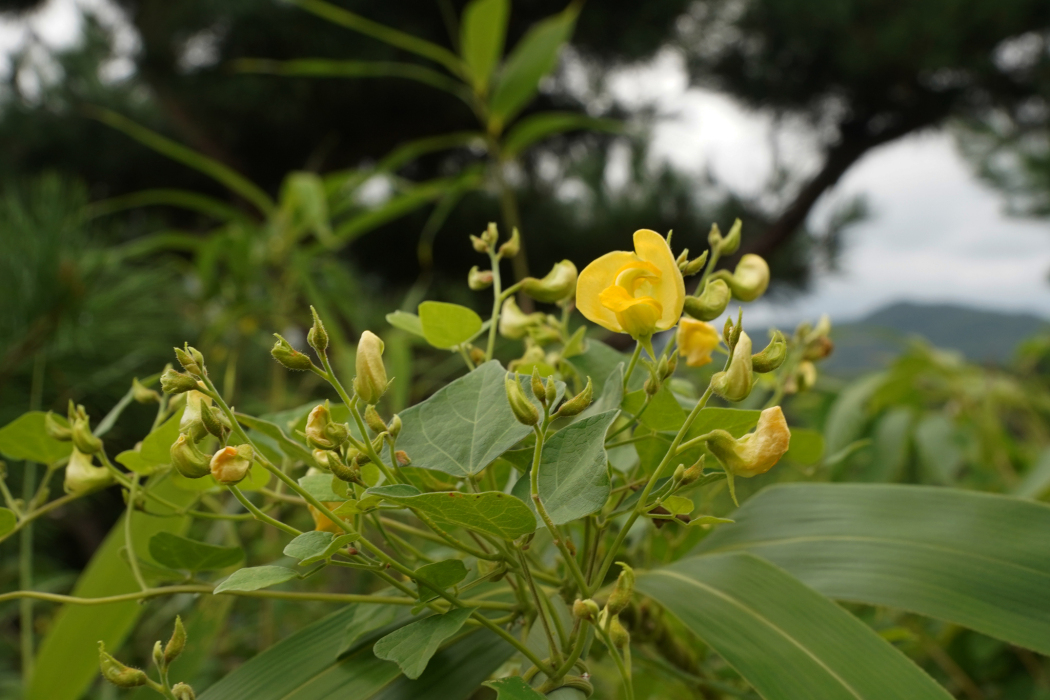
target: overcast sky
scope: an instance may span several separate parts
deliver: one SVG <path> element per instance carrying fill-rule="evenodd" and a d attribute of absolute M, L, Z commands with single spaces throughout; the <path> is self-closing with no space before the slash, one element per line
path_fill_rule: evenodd
<path fill-rule="evenodd" d="M 998 194 L 975 180 L 946 133 L 931 132 L 905 139 L 871 152 L 850 170 L 830 196 L 831 201 L 855 194 L 866 194 L 873 217 L 851 230 L 838 273 L 820 275 L 811 293 L 779 306 L 757 304 L 749 314 L 755 322 L 777 317 L 781 324 L 826 311 L 839 321 L 856 318 L 893 301 L 953 302 L 993 309 L 1028 311 L 1050 318 L 1050 222 L 1006 218 Z M 771 163 L 769 120 L 748 112 L 718 94 L 688 88 L 678 56 L 666 51 L 649 66 L 624 72 L 612 81 L 612 92 L 625 102 L 654 101 L 663 115 L 655 132 L 653 155 L 697 174 L 707 167 L 732 187 L 748 192 L 763 182 Z M 103 11 L 109 23 L 119 24 L 119 17 L 104 0 L 52 0 L 44 11 L 31 19 L 29 26 L 50 45 L 67 45 L 77 39 L 79 5 Z M 25 39 L 26 25 L 0 20 L 0 49 L 9 50 Z M 803 139 L 787 140 L 787 155 L 795 161 L 812 167 L 812 152 Z M 134 50 L 134 35 L 122 30 L 119 35 L 124 51 Z M 123 67 L 118 63 L 111 68 L 117 76 Z M 829 206 L 823 201 L 816 215 Z"/>

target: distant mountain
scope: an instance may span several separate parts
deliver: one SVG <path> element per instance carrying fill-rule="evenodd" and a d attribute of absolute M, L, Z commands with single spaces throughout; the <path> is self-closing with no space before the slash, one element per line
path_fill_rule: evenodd
<path fill-rule="evenodd" d="M 823 370 L 837 374 L 848 374 L 882 367 L 898 355 L 911 338 L 921 337 L 939 348 L 956 350 L 973 362 L 1000 364 L 1009 359 L 1020 342 L 1041 331 L 1050 330 L 1050 323 L 1045 319 L 1029 314 L 996 312 L 945 304 L 921 304 L 902 302 L 885 307 L 856 322 L 841 324 L 833 327 L 832 337 L 836 344 L 835 351 L 822 365 Z"/>

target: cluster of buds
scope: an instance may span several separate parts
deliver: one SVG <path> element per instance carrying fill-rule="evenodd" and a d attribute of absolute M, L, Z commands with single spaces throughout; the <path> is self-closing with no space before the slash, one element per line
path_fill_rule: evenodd
<path fill-rule="evenodd" d="M 614 648 L 623 650 L 630 642 L 630 635 L 620 621 L 619 616 L 631 603 L 634 592 L 635 575 L 632 568 L 624 562 L 616 562 L 622 569 L 603 609 L 592 599 L 581 600 L 577 599 L 574 603 L 572 609 L 573 616 L 579 620 L 588 622 L 605 631 Z"/>
<path fill-rule="evenodd" d="M 744 302 L 754 301 L 764 294 L 770 282 L 770 271 L 764 259 L 755 254 L 745 254 L 740 259 L 733 272 L 726 270 L 716 271 L 704 280 L 694 295 L 686 298 L 684 305 L 685 313 L 700 321 L 711 321 L 724 313 L 732 297 Z M 727 235 L 723 236 L 717 224 L 713 225 L 708 237 L 710 252 L 717 258 L 736 253 L 740 246 L 742 224 L 738 218 Z M 683 274 L 692 274 L 695 266 L 697 272 L 702 265 L 695 265 L 690 261 L 683 270 Z M 682 268 L 684 258 L 680 256 L 678 265 Z M 706 254 L 703 258 L 706 263 Z"/>
<path fill-rule="evenodd" d="M 49 411 L 45 416 L 45 432 L 54 439 L 72 443 L 72 451 L 65 471 L 64 488 L 67 493 L 82 495 L 106 486 L 112 483 L 113 477 L 105 467 L 94 465 L 94 457 L 103 450 L 103 441 L 91 431 L 89 418 L 83 406 L 77 405 L 70 401 L 65 424 L 53 413 Z"/>
<path fill-rule="evenodd" d="M 510 238 L 497 248 L 496 246 L 499 241 L 498 226 L 491 221 L 484 232 L 479 236 L 470 235 L 470 239 L 476 252 L 487 254 L 492 254 L 498 259 L 508 259 L 517 255 L 520 250 L 521 244 L 520 234 L 515 227 Z"/>
<path fill-rule="evenodd" d="M 792 343 L 799 354 L 799 361 L 785 381 L 784 389 L 787 394 L 798 393 L 809 389 L 815 384 L 817 375 L 816 363 L 830 355 L 834 348 L 833 342 L 829 337 L 831 326 L 829 316 L 823 315 L 815 327 L 806 322 L 799 325 L 792 339 Z"/>
<path fill-rule="evenodd" d="M 179 682 L 170 687 L 170 691 L 166 690 L 168 675 L 171 664 L 181 655 L 185 648 L 187 637 L 181 618 L 177 616 L 173 632 L 167 644 L 163 645 L 159 640 L 155 643 L 152 654 L 152 659 L 159 672 L 162 683 L 154 681 L 142 670 L 124 664 L 106 651 L 104 643 L 99 641 L 99 660 L 101 676 L 117 687 L 128 689 L 147 686 L 165 697 L 174 697 L 174 700 L 196 700 L 195 692 L 187 683 Z"/>
<path fill-rule="evenodd" d="M 544 382 L 538 370 L 534 368 L 530 380 L 530 386 L 533 395 L 553 418 L 559 418 L 576 416 L 585 410 L 593 400 L 593 384 L 589 376 L 585 386 L 576 396 L 564 401 L 556 411 L 551 412 L 557 401 L 557 385 L 551 376 Z M 505 378 L 505 389 L 511 410 L 517 420 L 524 425 L 535 426 L 540 422 L 539 410 L 526 394 L 516 374 L 508 372 Z"/>
<path fill-rule="evenodd" d="M 649 396 L 655 396 L 660 390 L 666 381 L 672 377 L 677 368 L 679 352 L 677 348 L 669 357 L 661 355 L 659 359 L 655 362 L 645 359 L 642 360 L 650 375 L 644 384 L 644 391 Z"/>
<path fill-rule="evenodd" d="M 727 400 L 737 402 L 744 400 L 750 393 L 755 383 L 755 373 L 765 373 L 773 371 L 783 364 L 787 353 L 785 340 L 782 333 L 774 331 L 770 342 L 765 349 L 756 355 L 752 355 L 752 340 L 743 330 L 739 313 L 736 323 L 727 318 L 723 331 L 722 338 L 729 350 L 730 355 L 725 370 L 712 375 L 711 385 L 715 394 Z"/>

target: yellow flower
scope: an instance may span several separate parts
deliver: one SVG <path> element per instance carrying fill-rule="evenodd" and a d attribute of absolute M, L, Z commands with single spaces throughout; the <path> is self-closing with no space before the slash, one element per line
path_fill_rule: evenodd
<path fill-rule="evenodd" d="M 616 251 L 605 254 L 592 262 L 580 273 L 577 285 L 577 306 L 586 318 L 611 331 L 629 334 L 636 339 L 647 339 L 656 331 L 668 330 L 677 324 L 682 312 L 685 296 L 684 282 L 673 255 L 665 239 L 654 231 L 643 229 L 634 233 L 634 252 Z"/>
<path fill-rule="evenodd" d="M 775 406 L 762 411 L 755 431 L 736 440 L 725 430 L 714 430 L 707 443 L 708 448 L 733 476 L 752 477 L 769 471 L 789 449 L 790 432 L 780 406 Z"/>
<path fill-rule="evenodd" d="M 720 335 L 714 327 L 707 323 L 683 316 L 680 320 L 677 335 L 677 343 L 681 356 L 685 358 L 687 367 L 700 367 L 712 362 L 711 353 L 719 345 Z"/>

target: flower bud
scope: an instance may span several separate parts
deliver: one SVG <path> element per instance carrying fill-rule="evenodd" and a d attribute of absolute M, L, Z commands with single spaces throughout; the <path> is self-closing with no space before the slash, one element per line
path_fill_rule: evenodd
<path fill-rule="evenodd" d="M 658 393 L 662 387 L 662 381 L 657 373 L 653 373 L 644 383 L 643 388 L 646 394 L 650 397 L 654 396 Z"/>
<path fill-rule="evenodd" d="M 720 229 L 717 223 L 712 223 L 712 225 L 708 235 L 708 241 L 710 249 L 719 249 L 722 243 L 723 239 Z"/>
<path fill-rule="evenodd" d="M 486 355 L 484 350 L 473 345 L 469 345 L 468 352 L 472 362 L 476 365 L 480 365 L 486 361 Z"/>
<path fill-rule="evenodd" d="M 163 656 L 165 664 L 169 664 L 175 660 L 184 650 L 187 639 L 187 635 L 183 624 L 180 617 L 176 616 L 173 634 L 164 648 Z"/>
<path fill-rule="evenodd" d="M 112 483 L 113 477 L 105 467 L 93 465 L 91 456 L 82 452 L 74 446 L 65 470 L 64 489 L 66 493 L 82 495 Z"/>
<path fill-rule="evenodd" d="M 46 434 L 53 439 L 61 441 L 68 441 L 72 440 L 72 432 L 70 428 L 59 422 L 57 417 L 53 412 L 48 411 L 45 416 L 45 420 L 44 424 Z"/>
<path fill-rule="evenodd" d="M 519 253 L 521 245 L 520 236 L 518 229 L 514 228 L 510 239 L 505 242 L 499 247 L 498 252 L 499 257 L 506 259 L 514 257 Z"/>
<path fill-rule="evenodd" d="M 163 649 L 160 641 L 158 639 L 153 647 L 152 656 L 154 663 L 157 667 L 159 669 L 163 670 L 165 667 Z"/>
<path fill-rule="evenodd" d="M 703 474 L 704 463 L 706 458 L 703 454 L 696 463 L 685 469 L 679 481 L 682 486 L 687 486 L 697 481 Z"/>
<path fill-rule="evenodd" d="M 162 374 L 160 380 L 162 390 L 167 394 L 179 394 L 200 388 L 197 380 L 189 375 L 178 372 L 168 367 Z"/>
<path fill-rule="evenodd" d="M 172 693 L 175 699 L 176 700 L 196 700 L 196 696 L 194 691 L 191 686 L 183 682 L 180 682 L 172 686 Z"/>
<path fill-rule="evenodd" d="M 577 415 L 586 409 L 590 405 L 593 400 L 593 385 L 590 377 L 588 376 L 587 384 L 581 392 L 571 399 L 565 401 L 556 413 L 556 417 L 571 417 Z"/>
<path fill-rule="evenodd" d="M 306 422 L 305 433 L 308 444 L 315 449 L 332 450 L 337 447 L 331 439 L 326 435 L 325 430 L 331 422 L 330 411 L 326 405 L 317 405 L 310 413 Z"/>
<path fill-rule="evenodd" d="M 175 353 L 178 360 L 182 366 L 188 373 L 197 377 L 202 377 L 206 374 L 203 356 L 199 351 L 187 344 L 184 345 L 184 349 L 174 348 Z"/>
<path fill-rule="evenodd" d="M 499 238 L 498 227 L 496 223 L 490 222 L 485 230 L 481 235 L 482 240 L 491 247 L 497 243 Z"/>
<path fill-rule="evenodd" d="M 684 261 L 679 264 L 679 268 L 683 275 L 684 276 L 692 276 L 702 271 L 706 265 L 709 255 L 709 251 L 705 251 L 702 255 L 690 261 Z"/>
<path fill-rule="evenodd" d="M 727 370 L 713 374 L 711 381 L 711 387 L 716 394 L 727 400 L 736 402 L 741 401 L 749 395 L 753 385 L 753 372 L 751 354 L 751 341 L 747 333 L 741 332 Z"/>
<path fill-rule="evenodd" d="M 238 483 L 246 477 L 250 468 L 253 455 L 252 449 L 249 445 L 245 444 L 236 447 L 230 446 L 221 449 L 214 454 L 210 462 L 210 470 L 212 475 L 218 483 L 225 485 L 232 485 Z"/>
<path fill-rule="evenodd" d="M 278 334 L 274 334 L 277 339 L 271 351 L 272 357 L 287 369 L 300 371 L 309 370 L 313 367 L 313 363 L 308 356 L 294 349 L 283 337 Z"/>
<path fill-rule="evenodd" d="M 354 380 L 354 387 L 357 394 L 366 404 L 376 404 L 386 391 L 389 384 L 382 356 L 385 347 L 383 341 L 369 330 L 362 333 L 358 344 L 356 360 L 356 367 L 357 375 Z"/>
<path fill-rule="evenodd" d="M 543 381 L 539 374 L 538 369 L 534 366 L 530 380 L 533 396 L 542 403 L 546 405 L 546 393 Z"/>
<path fill-rule="evenodd" d="M 355 450 L 351 450 L 349 464 L 343 462 L 337 453 L 331 452 L 327 452 L 327 466 L 334 476 L 344 482 L 365 485 L 362 479 L 359 464 L 360 453 Z"/>
<path fill-rule="evenodd" d="M 548 377 L 545 387 L 545 403 L 549 406 L 553 405 L 557 397 L 557 387 L 553 378 L 554 377 Z"/>
<path fill-rule="evenodd" d="M 706 445 L 711 453 L 715 455 L 725 468 L 735 476 L 752 477 L 769 471 L 789 449 L 790 432 L 780 406 L 775 406 L 762 411 L 755 431 L 736 440 L 725 430 L 714 430 Z"/>
<path fill-rule="evenodd" d="M 329 344 L 329 337 L 325 328 L 315 308 L 310 306 L 313 318 L 313 324 L 307 335 L 308 344 L 319 354 L 323 354 Z"/>
<path fill-rule="evenodd" d="M 141 384 L 137 378 L 134 377 L 131 390 L 133 399 L 138 403 L 143 404 L 158 403 L 160 400 L 160 395 L 154 390 L 148 388 Z"/>
<path fill-rule="evenodd" d="M 402 422 L 399 415 L 395 414 L 392 418 L 388 427 L 388 431 L 393 439 L 397 439 L 402 429 Z"/>
<path fill-rule="evenodd" d="M 220 414 L 213 410 L 210 405 L 210 401 L 200 401 L 200 410 L 201 422 L 207 432 L 216 437 L 223 439 L 230 429 L 220 417 Z"/>
<path fill-rule="evenodd" d="M 101 674 L 107 681 L 121 688 L 132 688 L 144 685 L 149 681 L 147 675 L 141 670 L 126 666 L 105 651 L 104 645 L 100 640 L 99 645 L 99 654 Z"/>
<path fill-rule="evenodd" d="M 199 391 L 194 390 L 187 393 L 186 400 L 186 406 L 180 421 L 179 432 L 188 435 L 197 443 L 207 435 L 207 430 L 204 425 L 201 409 L 201 405 L 205 403 L 210 404 L 211 398 Z"/>
<path fill-rule="evenodd" d="M 513 297 L 508 297 L 502 305 L 498 328 L 501 335 L 510 339 L 522 339 L 530 329 L 544 323 L 546 316 L 541 312 L 526 314 L 519 308 Z"/>
<path fill-rule="evenodd" d="M 572 609 L 572 613 L 575 618 L 588 621 L 593 623 L 597 621 L 600 611 L 599 607 L 595 601 L 591 599 L 582 600 L 578 599 L 574 602 Z"/>
<path fill-rule="evenodd" d="M 725 310 L 731 298 L 731 293 L 728 285 L 722 279 L 709 279 L 704 288 L 703 293 L 695 297 L 685 297 L 684 311 L 690 316 L 701 321 L 710 321 L 721 315 Z"/>
<path fill-rule="evenodd" d="M 688 259 L 689 249 L 685 248 L 679 255 L 676 259 L 675 262 L 681 272 L 687 263 Z"/>
<path fill-rule="evenodd" d="M 618 617 L 614 616 L 610 621 L 609 628 L 609 637 L 615 647 L 619 649 L 624 649 L 630 642 L 630 635 L 623 626 Z"/>
<path fill-rule="evenodd" d="M 388 431 L 387 428 L 373 405 L 367 405 L 364 415 L 364 421 L 376 434 Z"/>
<path fill-rule="evenodd" d="M 765 373 L 773 371 L 780 367 L 786 359 L 787 351 L 786 341 L 783 335 L 779 330 L 775 330 L 772 338 L 770 342 L 764 350 L 757 354 L 752 356 L 752 366 L 754 371 L 758 373 Z"/>
<path fill-rule="evenodd" d="M 489 251 L 489 247 L 483 238 L 477 236 L 471 235 L 470 238 L 473 247 L 476 252 L 482 253 L 486 253 Z"/>
<path fill-rule="evenodd" d="M 679 464 L 676 468 L 673 474 L 672 480 L 676 483 L 680 483 L 684 478 L 686 470 L 684 464 Z"/>
<path fill-rule="evenodd" d="M 411 460 L 408 454 L 403 450 L 395 450 L 395 459 L 397 460 L 398 466 L 406 466 L 410 464 Z"/>
<path fill-rule="evenodd" d="M 801 362 L 796 370 L 795 379 L 796 391 L 805 391 L 813 387 L 816 382 L 817 376 L 817 371 L 815 365 L 809 361 Z"/>
<path fill-rule="evenodd" d="M 471 290 L 478 291 L 483 290 L 491 286 L 494 280 L 494 275 L 491 270 L 481 271 L 478 266 L 473 266 L 468 274 L 468 286 Z"/>
<path fill-rule="evenodd" d="M 186 435 L 180 434 L 170 449 L 171 463 L 180 474 L 186 478 L 193 479 L 204 477 L 210 473 L 210 458 L 198 449 L 193 440 Z"/>
<path fill-rule="evenodd" d="M 522 424 L 532 426 L 536 425 L 539 420 L 539 414 L 537 409 L 526 396 L 515 375 L 508 373 L 505 378 L 505 387 L 509 404 L 516 419 Z"/>
<path fill-rule="evenodd" d="M 713 278 L 722 279 L 727 283 L 734 297 L 745 302 L 753 301 L 761 296 L 767 289 L 770 279 L 770 273 L 768 265 L 764 259 L 757 255 L 751 254 L 745 254 L 741 259 L 734 272 L 730 274 L 725 269 L 716 272 Z"/>
<path fill-rule="evenodd" d="M 575 266 L 570 260 L 563 260 L 554 265 L 549 273 L 542 279 L 528 277 L 522 280 L 522 291 L 529 296 L 541 302 L 553 303 L 571 297 L 575 292 L 578 274 Z"/>
<path fill-rule="evenodd" d="M 633 596 L 635 577 L 633 570 L 630 566 L 623 562 L 615 562 L 623 568 L 612 591 L 605 607 L 611 615 L 617 615 L 625 609 L 629 604 Z"/>
<path fill-rule="evenodd" d="M 832 340 L 825 336 L 819 336 L 808 344 L 803 355 L 803 359 L 809 361 L 814 361 L 823 359 L 829 356 L 832 352 L 834 348 L 834 344 Z"/>
<path fill-rule="evenodd" d="M 726 256 L 734 254 L 739 248 L 741 241 L 742 223 L 739 218 L 735 220 L 728 234 L 724 237 L 720 243 L 719 251 L 721 255 Z"/>

